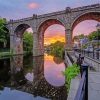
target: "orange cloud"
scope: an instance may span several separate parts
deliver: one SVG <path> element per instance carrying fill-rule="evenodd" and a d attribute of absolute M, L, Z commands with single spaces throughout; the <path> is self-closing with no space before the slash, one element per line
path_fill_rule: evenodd
<path fill-rule="evenodd" d="M 33 2 L 29 4 L 28 3 L 28 8 L 33 9 L 35 9 L 39 7 L 39 4 Z"/>
<path fill-rule="evenodd" d="M 65 42 L 65 37 L 60 35 L 55 35 L 57 36 L 48 37 L 44 37 L 44 44 L 47 45 L 52 44 L 50 43 L 55 43 L 57 41 Z"/>

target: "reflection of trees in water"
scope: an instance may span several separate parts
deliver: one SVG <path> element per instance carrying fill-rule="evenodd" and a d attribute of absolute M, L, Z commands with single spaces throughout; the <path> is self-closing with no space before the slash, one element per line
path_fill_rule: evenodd
<path fill-rule="evenodd" d="M 33 56 L 31 55 L 26 55 L 26 57 L 25 55 L 23 59 L 25 60 L 23 60 L 24 72 L 25 76 L 27 73 L 33 73 Z"/>
<path fill-rule="evenodd" d="M 9 83 L 10 77 L 10 58 L 6 58 L 8 59 L 0 59 L 0 90 L 3 90 L 4 89 L 4 85 Z"/>
<path fill-rule="evenodd" d="M 55 57 L 54 55 L 53 60 L 56 64 L 60 64 L 63 63 L 63 59 L 62 59 L 58 57 Z"/>
<path fill-rule="evenodd" d="M 7 59 L 0 59 L 0 83 L 3 82 L 1 83 L 6 83 L 10 78 L 10 73 L 9 75 L 10 69 L 10 59 L 9 58 Z"/>

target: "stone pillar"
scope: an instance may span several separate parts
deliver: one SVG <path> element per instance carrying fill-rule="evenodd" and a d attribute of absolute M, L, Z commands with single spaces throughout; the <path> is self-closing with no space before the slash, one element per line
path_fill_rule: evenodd
<path fill-rule="evenodd" d="M 10 35 L 10 53 L 11 51 L 14 55 L 15 54 L 14 41 L 14 35 Z"/>
<path fill-rule="evenodd" d="M 39 46 L 40 54 L 43 55 L 44 55 L 44 35 L 45 34 L 41 33 L 39 35 Z"/>
<path fill-rule="evenodd" d="M 71 29 L 66 29 L 65 31 L 66 43 L 65 49 L 68 50 L 72 49 L 72 38 Z"/>
<path fill-rule="evenodd" d="M 23 39 L 22 38 L 17 36 L 14 34 L 12 35 L 10 35 L 10 51 L 14 54 L 23 54 Z"/>
<path fill-rule="evenodd" d="M 42 46 L 42 42 L 41 42 L 43 38 L 40 38 L 39 34 L 37 32 L 33 32 L 33 56 L 38 56 L 43 55 Z"/>

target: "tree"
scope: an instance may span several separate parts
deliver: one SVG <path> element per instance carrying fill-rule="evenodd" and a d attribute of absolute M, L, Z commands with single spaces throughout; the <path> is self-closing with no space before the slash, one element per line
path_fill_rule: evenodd
<path fill-rule="evenodd" d="M 7 19 L 2 19 L 1 17 L 0 22 L 0 41 L 3 45 L 3 47 L 6 47 L 7 43 L 10 39 L 10 37 L 8 33 L 9 33 L 6 27 L 5 28 L 6 20 Z"/>
<path fill-rule="evenodd" d="M 73 40 L 76 41 L 80 40 L 78 39 L 83 39 L 84 37 L 88 37 L 86 35 L 82 34 L 74 36 Z"/>
<path fill-rule="evenodd" d="M 100 41 L 100 32 L 99 35 L 97 31 L 94 31 L 92 32 L 88 35 L 88 39 L 91 41 L 92 40 L 98 40 L 99 39 Z"/>
<path fill-rule="evenodd" d="M 24 51 L 27 51 L 32 52 L 33 46 L 33 34 L 26 31 L 24 34 L 23 39 L 23 47 Z"/>
<path fill-rule="evenodd" d="M 48 46 L 47 47 L 48 49 L 49 47 L 51 51 L 48 53 L 51 55 L 57 56 L 58 57 L 63 58 L 64 48 L 65 43 L 63 42 L 58 41 L 54 43 L 52 43 Z"/>

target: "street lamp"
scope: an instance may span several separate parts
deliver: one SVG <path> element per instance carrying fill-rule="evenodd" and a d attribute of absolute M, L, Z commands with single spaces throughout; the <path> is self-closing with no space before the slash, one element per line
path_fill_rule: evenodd
<path fill-rule="evenodd" d="M 98 39 L 97 37 L 98 41 L 98 45 L 97 43 L 98 50 L 97 53 L 97 59 L 99 59 L 99 43 L 100 35 L 99 37 L 100 31 L 100 23 L 98 23 L 96 27 L 97 29 Z"/>

